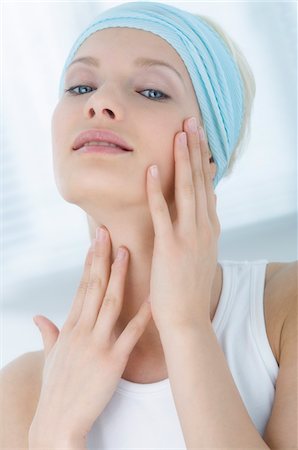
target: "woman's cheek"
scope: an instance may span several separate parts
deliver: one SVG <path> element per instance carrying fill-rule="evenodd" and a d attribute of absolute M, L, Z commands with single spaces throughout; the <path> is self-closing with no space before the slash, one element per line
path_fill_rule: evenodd
<path fill-rule="evenodd" d="M 53 157 L 60 157 L 67 156 L 68 152 L 70 152 L 72 148 L 72 144 L 75 137 L 74 134 L 76 129 L 75 125 L 72 125 L 71 118 L 71 111 L 67 111 L 64 105 L 60 102 L 56 107 L 53 112 L 52 117 L 52 141 Z"/>
<path fill-rule="evenodd" d="M 59 102 L 53 112 L 52 117 L 51 125 L 52 139 L 53 152 L 54 154 L 58 151 L 59 147 L 59 144 L 64 135 L 63 130 L 63 125 L 66 121 L 61 119 L 63 119 L 63 115 L 61 113 L 61 107 Z"/>
<path fill-rule="evenodd" d="M 69 156 L 70 158 L 71 145 L 70 132 L 66 129 L 65 120 L 65 116 L 66 115 L 62 114 L 61 107 L 58 105 L 55 109 L 52 116 L 52 122 L 51 126 L 52 130 L 52 155 L 53 171 L 56 185 L 61 196 L 67 201 L 68 195 L 65 191 L 67 191 L 67 186 L 65 186 L 65 179 L 68 179 L 67 173 L 70 162 Z"/>

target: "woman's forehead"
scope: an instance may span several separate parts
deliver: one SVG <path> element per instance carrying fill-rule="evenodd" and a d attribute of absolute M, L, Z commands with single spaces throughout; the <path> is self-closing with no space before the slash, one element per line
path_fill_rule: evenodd
<path fill-rule="evenodd" d="M 122 58 L 132 60 L 142 57 L 161 60 L 170 64 L 179 71 L 184 78 L 189 78 L 188 72 L 181 57 L 176 51 L 166 40 L 155 34 L 148 31 L 125 27 L 116 27 L 114 28 L 109 28 L 97 31 L 88 37 L 83 43 L 77 51 L 74 59 L 84 56 L 91 56 L 95 58 L 100 58 L 100 55 L 111 57 L 118 55 Z"/>

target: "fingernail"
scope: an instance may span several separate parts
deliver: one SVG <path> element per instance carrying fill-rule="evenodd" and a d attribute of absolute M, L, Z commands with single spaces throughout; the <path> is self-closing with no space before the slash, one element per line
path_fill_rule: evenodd
<path fill-rule="evenodd" d="M 197 122 L 195 117 L 191 117 L 188 121 L 188 126 L 189 130 L 193 132 L 197 132 Z"/>
<path fill-rule="evenodd" d="M 117 252 L 116 259 L 118 260 L 122 260 L 124 259 L 126 255 L 126 251 L 121 247 L 120 247 Z"/>
<path fill-rule="evenodd" d="M 96 230 L 96 239 L 102 242 L 104 241 L 106 236 L 106 232 L 104 228 L 102 227 L 97 227 Z"/>
<path fill-rule="evenodd" d="M 179 135 L 179 139 L 180 143 L 184 146 L 186 146 L 187 143 L 186 134 L 187 133 L 183 132 Z"/>
<path fill-rule="evenodd" d="M 156 178 L 158 177 L 158 169 L 156 165 L 154 165 L 150 167 L 150 172 L 153 177 Z"/>

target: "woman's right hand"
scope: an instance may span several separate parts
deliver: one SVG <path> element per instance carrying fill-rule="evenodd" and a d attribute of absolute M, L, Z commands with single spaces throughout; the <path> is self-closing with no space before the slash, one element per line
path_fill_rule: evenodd
<path fill-rule="evenodd" d="M 137 313 L 128 324 L 121 335 L 117 337 L 114 328 L 122 308 L 125 282 L 129 260 L 129 252 L 124 247 L 125 257 L 121 260 L 115 259 L 111 267 L 111 243 L 109 231 L 105 227 L 105 241 L 94 240 L 94 249 L 90 248 L 86 258 L 83 275 L 68 317 L 60 332 L 54 324 L 43 316 L 36 316 L 35 322 L 39 327 L 43 340 L 45 361 L 44 365 L 41 390 L 38 405 L 29 432 L 29 442 L 33 442 L 32 446 L 55 448 L 58 444 L 73 440 L 78 445 L 86 446 L 85 439 L 93 424 L 110 400 L 125 369 L 130 353 L 144 331 L 151 317 L 150 303 L 145 299 Z"/>

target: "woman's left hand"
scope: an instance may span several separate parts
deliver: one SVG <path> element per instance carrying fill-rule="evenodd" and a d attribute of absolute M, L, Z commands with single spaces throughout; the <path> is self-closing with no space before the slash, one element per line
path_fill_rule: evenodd
<path fill-rule="evenodd" d="M 149 297 L 151 304 L 152 317 L 159 331 L 169 328 L 183 328 L 200 324 L 210 320 L 210 308 L 211 292 L 217 266 L 217 245 L 220 232 L 220 225 L 216 211 L 216 197 L 214 192 L 210 169 L 208 141 L 200 139 L 197 126 L 194 132 L 190 131 L 185 120 L 183 129 L 186 131 L 187 143 L 181 142 L 179 138 L 182 133 L 178 133 L 175 137 L 174 151 L 175 167 L 175 199 L 177 214 L 177 219 L 172 222 L 167 203 L 163 195 L 159 176 L 154 178 L 148 169 L 147 182 L 147 190 L 150 210 L 153 222 L 155 236 L 152 260 Z"/>

